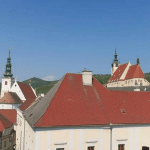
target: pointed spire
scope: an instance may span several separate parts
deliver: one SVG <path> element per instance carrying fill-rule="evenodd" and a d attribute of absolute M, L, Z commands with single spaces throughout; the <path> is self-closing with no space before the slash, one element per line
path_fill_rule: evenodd
<path fill-rule="evenodd" d="M 112 67 L 114 63 L 116 66 L 118 66 L 118 62 L 117 55 L 118 57 L 117 52 L 115 48 L 115 52 L 114 59 L 112 65 Z"/>
<path fill-rule="evenodd" d="M 4 77 L 8 78 L 6 77 L 12 77 L 13 75 L 11 71 L 11 64 L 10 51 L 10 47 L 9 49 L 9 54 L 7 60 L 6 66 L 6 70 L 4 74 Z"/>
<path fill-rule="evenodd" d="M 11 48 L 9 46 L 9 57 L 7 58 L 10 58 L 10 52 Z"/>
<path fill-rule="evenodd" d="M 137 65 L 140 64 L 140 61 L 138 56 L 137 61 Z"/>

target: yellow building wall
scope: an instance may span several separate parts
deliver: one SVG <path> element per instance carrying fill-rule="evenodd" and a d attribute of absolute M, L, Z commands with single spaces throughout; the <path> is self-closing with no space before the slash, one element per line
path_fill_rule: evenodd
<path fill-rule="evenodd" d="M 98 128 L 87 128 L 80 127 L 82 128 L 75 128 L 69 129 L 65 128 L 55 129 L 45 129 L 45 131 L 39 131 L 41 130 L 36 131 L 36 135 L 41 138 L 37 138 L 35 144 L 36 147 L 34 148 L 37 150 L 56 150 L 56 148 L 63 148 L 66 150 L 87 150 L 88 146 L 94 146 L 95 148 L 95 150 L 101 150 L 105 149 L 106 150 L 110 150 L 110 129 Z M 105 142 L 106 141 L 108 142 Z"/>

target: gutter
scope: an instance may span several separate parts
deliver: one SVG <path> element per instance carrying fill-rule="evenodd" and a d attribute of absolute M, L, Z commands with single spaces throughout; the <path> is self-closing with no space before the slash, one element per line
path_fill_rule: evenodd
<path fill-rule="evenodd" d="M 112 150 L 112 123 L 110 123 L 110 150 Z"/>

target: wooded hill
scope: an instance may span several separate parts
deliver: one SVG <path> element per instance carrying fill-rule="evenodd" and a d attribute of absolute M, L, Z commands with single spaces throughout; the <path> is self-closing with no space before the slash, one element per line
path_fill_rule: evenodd
<path fill-rule="evenodd" d="M 28 84 L 29 84 L 30 81 L 33 88 L 37 88 L 36 89 L 37 94 L 42 93 L 46 94 L 54 85 L 55 83 L 56 85 L 57 81 L 45 81 L 41 79 L 35 77 L 24 81 L 22 82 Z M 94 74 L 93 76 L 102 84 L 107 84 L 109 79 L 110 79 L 111 75 L 109 74 Z M 150 73 L 145 73 L 145 77 L 150 83 Z"/>
<path fill-rule="evenodd" d="M 43 93 L 45 94 L 59 81 L 55 80 L 57 81 L 46 81 L 39 78 L 34 77 L 29 79 L 21 82 L 23 82 L 23 83 L 27 84 L 31 83 L 31 84 L 34 89 L 36 88 L 36 92 L 38 96 L 39 93 Z M 93 76 L 102 84 L 107 84 L 109 79 L 110 79 L 111 75 L 109 74 L 94 74 Z M 143 74 L 145 75 L 146 80 L 150 82 L 150 72 L 148 73 Z M 1 88 L 1 82 L 0 84 L 0 90 Z"/>

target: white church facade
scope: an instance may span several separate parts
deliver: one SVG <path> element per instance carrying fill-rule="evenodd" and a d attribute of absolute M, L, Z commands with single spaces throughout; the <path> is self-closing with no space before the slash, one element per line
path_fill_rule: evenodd
<path fill-rule="evenodd" d="M 111 77 L 108 82 L 107 86 L 108 88 L 111 87 L 128 87 L 137 86 L 135 87 L 140 86 L 149 86 L 150 84 L 145 78 L 144 74 L 140 66 L 139 58 L 137 58 L 137 63 L 135 65 L 131 65 L 131 63 L 129 62 L 121 65 L 118 61 L 117 56 L 117 54 L 115 50 L 114 60 L 111 67 Z"/>
<path fill-rule="evenodd" d="M 35 91 L 32 87 L 31 85 L 27 85 L 21 82 L 14 81 L 13 75 L 11 69 L 12 67 L 10 54 L 10 50 L 9 49 L 9 54 L 7 60 L 5 72 L 3 77 L 2 77 L 1 94 L 0 105 L 0 109 L 16 109 L 20 106 L 24 104 L 26 101 L 30 101 L 30 99 L 32 99 L 31 102 L 32 102 L 34 98 L 34 101 L 36 97 L 36 93 Z"/>

